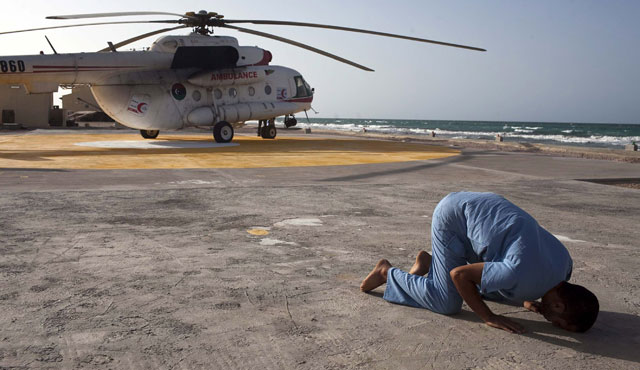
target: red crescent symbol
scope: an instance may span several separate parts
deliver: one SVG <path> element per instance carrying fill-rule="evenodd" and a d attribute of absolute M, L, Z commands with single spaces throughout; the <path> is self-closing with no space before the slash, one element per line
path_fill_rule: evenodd
<path fill-rule="evenodd" d="M 145 113 L 142 110 L 143 107 L 147 105 L 147 103 L 142 102 L 144 103 L 139 103 L 137 107 L 138 112 L 141 113 Z"/>

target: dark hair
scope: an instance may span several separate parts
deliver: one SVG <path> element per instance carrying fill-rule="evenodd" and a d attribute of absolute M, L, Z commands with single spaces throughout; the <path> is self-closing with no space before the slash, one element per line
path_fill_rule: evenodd
<path fill-rule="evenodd" d="M 599 303 L 597 297 L 589 290 L 581 286 L 565 282 L 558 287 L 558 295 L 562 300 L 565 306 L 565 311 L 558 316 L 565 320 L 568 325 L 575 327 L 577 332 L 586 332 L 595 322 L 599 312 Z"/>

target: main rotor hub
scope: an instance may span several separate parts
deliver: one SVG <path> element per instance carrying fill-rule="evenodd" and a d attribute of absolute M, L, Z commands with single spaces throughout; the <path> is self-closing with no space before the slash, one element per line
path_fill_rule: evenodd
<path fill-rule="evenodd" d="M 194 28 L 193 31 L 199 34 L 206 35 L 213 34 L 213 27 L 220 27 L 225 24 L 221 21 L 224 17 L 224 16 L 215 12 L 208 12 L 205 10 L 201 10 L 198 12 L 187 12 L 184 17 L 180 21 L 180 23 Z"/>

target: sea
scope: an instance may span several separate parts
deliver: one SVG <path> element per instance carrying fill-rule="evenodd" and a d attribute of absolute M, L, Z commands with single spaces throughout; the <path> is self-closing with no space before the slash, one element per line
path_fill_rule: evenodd
<path fill-rule="evenodd" d="M 626 145 L 636 142 L 640 145 L 640 124 L 594 123 L 519 122 L 505 121 L 462 121 L 438 120 L 363 119 L 313 118 L 307 119 L 299 117 L 298 122 L 311 128 L 357 132 L 368 131 L 366 132 L 394 135 L 403 134 L 430 135 L 434 132 L 436 137 L 462 139 L 481 139 L 494 140 L 497 134 L 502 135 L 507 142 L 535 143 L 621 149 Z"/>

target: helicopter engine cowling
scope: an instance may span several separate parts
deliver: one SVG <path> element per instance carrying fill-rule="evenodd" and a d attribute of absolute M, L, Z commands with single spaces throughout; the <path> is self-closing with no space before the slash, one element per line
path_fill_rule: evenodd
<path fill-rule="evenodd" d="M 268 65 L 272 60 L 272 55 L 270 51 L 256 47 L 243 47 L 241 46 L 237 48 L 239 53 L 239 59 L 236 66 L 253 66 Z"/>
<path fill-rule="evenodd" d="M 217 49 L 231 48 L 235 49 L 234 64 L 239 67 L 245 66 L 264 65 L 268 65 L 272 59 L 272 54 L 267 50 L 253 46 L 240 46 L 236 38 L 225 36 L 207 36 L 192 34 L 187 37 L 183 36 L 164 36 L 155 41 L 151 47 L 151 51 L 175 54 L 181 54 L 180 50 L 184 48 L 191 49 L 195 48 L 202 49 L 201 54 L 195 49 L 190 52 L 189 58 L 195 57 L 199 59 L 196 63 L 207 63 L 207 60 L 213 56 L 205 50 L 210 48 Z M 211 67 L 215 64 L 220 55 L 216 55 L 211 62 Z"/>

